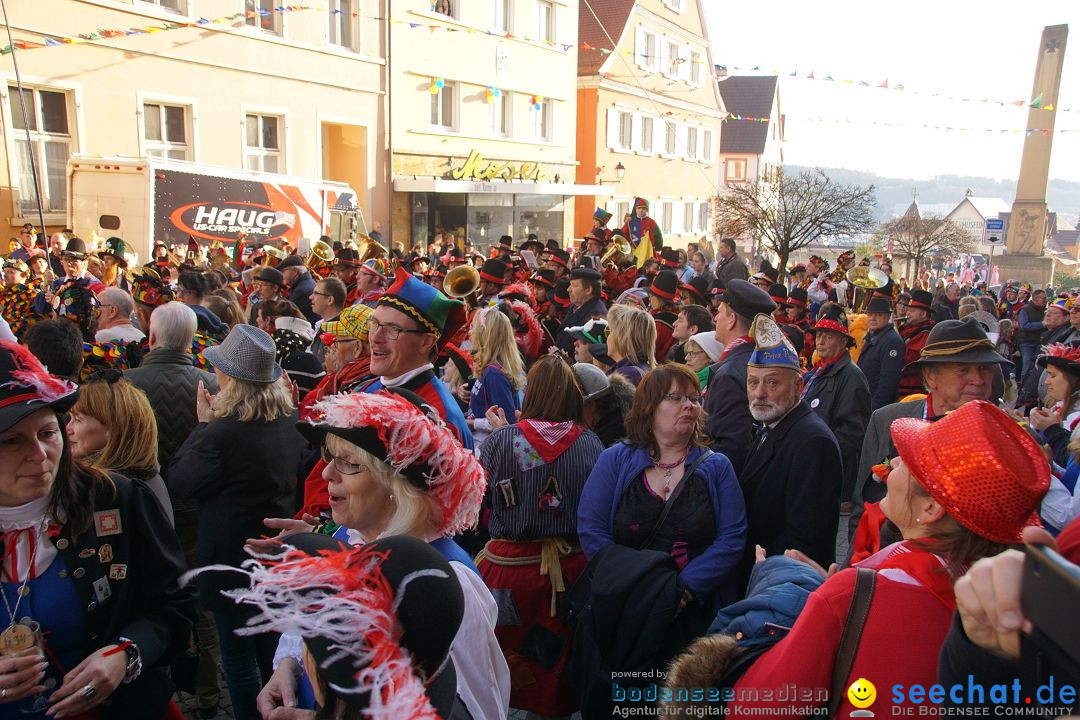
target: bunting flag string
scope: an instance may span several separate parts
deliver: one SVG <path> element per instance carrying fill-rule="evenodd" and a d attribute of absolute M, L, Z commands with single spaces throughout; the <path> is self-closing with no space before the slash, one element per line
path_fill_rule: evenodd
<path fill-rule="evenodd" d="M 14 49 L 25 50 L 65 46 L 102 40 L 158 33 L 186 28 L 230 25 L 240 20 L 303 11 L 328 12 L 335 15 L 344 14 L 344 10 L 306 5 L 280 5 L 271 10 L 261 9 L 236 13 L 216 18 L 201 17 L 193 22 L 175 22 L 127 28 L 100 29 L 72 36 L 44 35 L 37 38 L 16 40 L 12 44 L 0 48 L 0 55 L 10 54 Z M 879 82 L 843 78 L 837 79 L 831 75 L 817 77 L 814 70 L 803 76 L 795 70 L 784 74 L 789 77 L 820 82 L 831 82 L 876 90 L 884 90 L 960 102 L 989 104 L 997 106 L 1047 110 L 1055 110 L 1054 103 L 1045 103 L 1042 92 L 1029 100 L 1019 99 L 1008 100 L 963 96 L 936 90 L 909 89 L 903 84 L 885 79 Z M 573 49 L 609 56 L 615 49 L 596 47 L 586 42 L 576 43 L 564 43 L 548 40 L 538 40 L 528 36 L 470 27 L 456 27 L 413 20 L 364 15 L 365 19 L 405 26 L 411 29 L 478 34 L 545 45 L 566 54 Z M 707 64 L 705 57 L 669 58 L 672 69 L 684 64 Z M 723 70 L 762 72 L 761 66 L 730 66 L 718 64 L 717 68 Z M 641 57 L 646 60 L 656 59 L 649 56 L 637 55 L 631 49 L 619 49 L 620 53 L 630 57 Z M 1057 112 L 1080 112 L 1080 108 L 1058 107 Z M 773 69 L 770 74 L 781 75 L 780 71 Z M 352 17 L 360 17 L 362 13 L 352 12 Z"/>

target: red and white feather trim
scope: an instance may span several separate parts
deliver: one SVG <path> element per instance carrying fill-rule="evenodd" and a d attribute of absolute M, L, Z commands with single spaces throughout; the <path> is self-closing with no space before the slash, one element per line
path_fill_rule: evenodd
<path fill-rule="evenodd" d="M 427 465 L 427 492 L 435 499 L 443 512 L 442 524 L 437 529 L 442 536 L 451 537 L 476 525 L 486 485 L 486 475 L 475 455 L 463 447 L 438 417 L 429 416 L 408 401 L 396 395 L 377 393 L 355 393 L 330 396 L 314 406 L 319 425 L 341 428 L 373 427 L 388 452 L 385 462 L 399 472 L 418 464 Z"/>

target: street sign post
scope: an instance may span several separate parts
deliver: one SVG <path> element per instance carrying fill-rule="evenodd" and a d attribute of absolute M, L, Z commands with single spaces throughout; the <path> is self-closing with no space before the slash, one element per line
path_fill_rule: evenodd
<path fill-rule="evenodd" d="M 994 254 L 997 246 L 1003 244 L 1005 239 L 1005 223 L 1003 219 L 999 218 L 987 218 L 985 222 L 983 237 L 983 242 L 990 246 L 990 256 L 987 271 L 987 284 L 989 287 L 992 276 Z"/>

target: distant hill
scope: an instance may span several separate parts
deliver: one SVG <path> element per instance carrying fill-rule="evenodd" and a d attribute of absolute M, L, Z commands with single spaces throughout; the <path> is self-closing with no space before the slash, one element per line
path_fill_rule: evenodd
<path fill-rule="evenodd" d="M 913 188 L 917 189 L 919 202 L 924 208 L 937 205 L 953 207 L 963 198 L 968 187 L 978 196 L 997 197 L 1011 204 L 1015 194 L 1015 181 L 1005 181 L 988 178 L 951 175 L 938 176 L 928 180 L 920 180 L 882 177 L 873 173 L 839 168 L 822 168 L 831 179 L 846 184 L 875 185 L 878 218 L 892 217 L 903 212 L 911 204 Z M 1051 180 L 1048 187 L 1048 203 L 1050 211 L 1056 211 L 1071 224 L 1075 224 L 1080 210 L 1080 182 Z M 798 172 L 808 168 L 788 165 L 784 168 L 788 172 Z"/>

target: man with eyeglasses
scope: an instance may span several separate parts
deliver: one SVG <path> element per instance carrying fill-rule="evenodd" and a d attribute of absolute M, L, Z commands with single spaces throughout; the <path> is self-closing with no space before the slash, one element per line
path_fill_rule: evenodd
<path fill-rule="evenodd" d="M 371 373 L 377 377 L 359 390 L 366 392 L 375 392 L 383 388 L 401 388 L 416 393 L 434 408 L 467 448 L 472 448 L 472 437 L 460 407 L 450 391 L 435 374 L 433 364 L 442 348 L 455 336 L 466 321 L 465 304 L 450 298 L 399 267 L 394 282 L 381 297 L 368 323 L 368 336 L 371 353 Z"/>
<path fill-rule="evenodd" d="M 95 333 L 95 341 L 101 343 L 110 342 L 127 343 L 131 342 L 138 343 L 145 339 L 145 334 L 131 323 L 134 304 L 131 294 L 126 291 L 117 287 L 108 287 L 98 295 L 100 312 Z"/>
<path fill-rule="evenodd" d="M 343 282 L 336 277 L 328 277 L 318 282 L 310 295 L 310 302 L 313 312 L 320 318 L 315 324 L 315 338 L 310 347 L 310 352 L 325 364 L 325 358 L 328 348 L 321 338 L 325 324 L 337 319 L 345 308 L 345 303 L 348 292 Z"/>
<path fill-rule="evenodd" d="M 275 301 L 282 299 L 281 292 L 285 282 L 282 272 L 273 267 L 263 267 L 255 274 L 252 285 L 253 291 L 248 297 L 249 315 L 249 324 L 256 325 L 256 307 L 261 302 Z"/>
<path fill-rule="evenodd" d="M 756 424 L 748 456 L 738 476 L 745 497 L 748 529 L 743 559 L 740 565 L 740 589 L 744 588 L 755 559 L 755 547 L 760 545 L 769 556 L 792 550 L 799 551 L 826 568 L 834 562 L 843 464 L 840 449 L 831 430 L 802 397 L 804 388 L 798 355 L 771 317 L 761 314 L 753 320 L 751 352 L 747 362 L 746 392 L 750 412 Z"/>
<path fill-rule="evenodd" d="M 40 293 L 34 301 L 34 311 L 42 315 L 51 315 L 54 310 L 53 304 L 56 299 L 55 292 L 64 284 L 72 280 L 86 280 L 88 289 L 96 295 L 105 289 L 105 285 L 88 271 L 88 255 L 85 243 L 81 238 L 73 237 L 68 241 L 67 245 L 61 254 L 61 262 L 64 272 L 63 276 L 56 278 L 51 285 Z"/>

